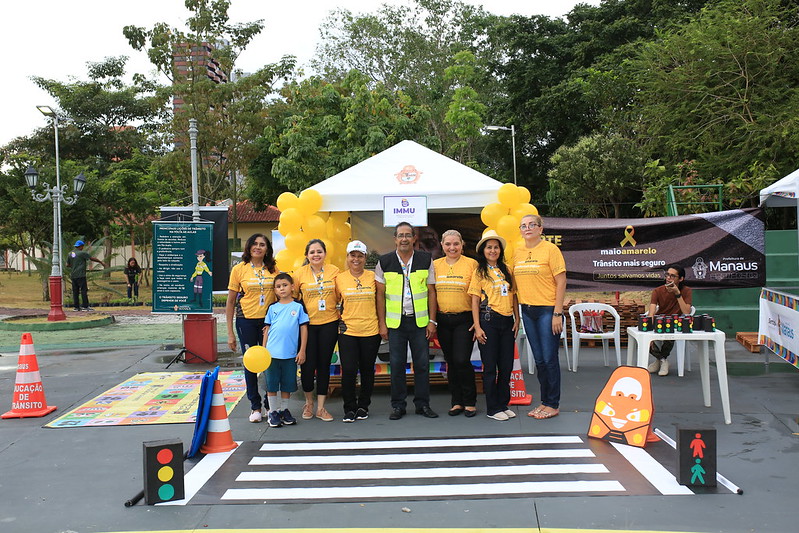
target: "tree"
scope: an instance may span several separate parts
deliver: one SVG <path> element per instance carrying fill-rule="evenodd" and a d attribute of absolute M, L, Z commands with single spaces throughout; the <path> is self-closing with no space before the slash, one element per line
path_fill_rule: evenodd
<path fill-rule="evenodd" d="M 250 198 L 258 205 L 273 203 L 281 192 L 288 190 L 297 192 L 315 184 L 405 139 L 414 139 L 422 143 L 435 144 L 435 140 L 428 137 L 426 132 L 429 114 L 426 108 L 413 104 L 410 98 L 401 91 L 392 92 L 378 83 L 372 87 L 365 75 L 353 70 L 340 84 L 329 83 L 317 77 L 287 84 L 281 92 L 283 99 L 271 105 L 268 112 L 272 120 L 261 138 L 256 141 L 261 151 L 250 170 L 247 191 Z"/>
<path fill-rule="evenodd" d="M 547 196 L 553 214 L 567 216 L 610 217 L 619 218 L 623 213 L 623 205 L 635 199 L 642 186 L 642 172 L 646 159 L 634 142 L 617 135 L 596 134 L 581 138 L 574 146 L 561 146 L 552 157 L 553 168 L 549 171 L 549 189 Z"/>
<path fill-rule="evenodd" d="M 173 161 L 165 163 L 182 177 L 181 188 L 190 192 L 188 121 L 192 117 L 198 120 L 199 187 L 201 196 L 208 199 L 218 199 L 232 192 L 235 200 L 236 173 L 247 169 L 257 152 L 251 141 L 262 132 L 267 122 L 262 110 L 274 82 L 289 75 L 294 67 L 294 58 L 287 56 L 275 64 L 269 64 L 246 76 L 235 68 L 236 59 L 264 28 L 263 20 L 244 23 L 231 23 L 228 16 L 229 0 L 185 0 L 185 6 L 191 13 L 186 31 L 159 22 L 150 29 L 128 25 L 122 31 L 134 50 L 146 50 L 151 63 L 172 81 L 172 93 L 178 105 L 167 130 L 171 138 L 177 141 L 176 150 L 165 157 Z M 209 67 L 218 67 L 218 75 L 213 79 L 206 74 Z M 204 50 L 210 51 L 210 57 L 203 54 Z"/>
<path fill-rule="evenodd" d="M 641 135 L 649 141 L 651 153 L 668 167 L 689 159 L 703 183 L 722 183 L 745 176 L 744 181 L 763 183 L 795 168 L 795 155 L 799 149 L 799 138 L 796 110 L 799 105 L 799 51 L 799 12 L 794 4 L 772 0 L 724 1 L 703 10 L 699 17 L 682 28 L 644 46 L 639 59 L 633 64 L 640 88 L 637 110 Z M 733 201 L 741 199 L 740 193 L 747 188 L 730 189 Z"/>

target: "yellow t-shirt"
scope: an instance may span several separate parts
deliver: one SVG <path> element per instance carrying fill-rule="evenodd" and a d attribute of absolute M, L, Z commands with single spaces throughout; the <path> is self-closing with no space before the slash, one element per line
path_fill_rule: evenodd
<path fill-rule="evenodd" d="M 373 271 L 365 270 L 357 280 L 348 270 L 339 273 L 335 281 L 336 291 L 343 304 L 341 317 L 346 327 L 344 334 L 357 337 L 364 337 L 376 335 L 379 333 L 376 304 L 376 293 L 375 276 Z"/>
<path fill-rule="evenodd" d="M 449 265 L 444 257 L 434 261 L 434 269 L 436 276 L 436 290 L 438 311 L 444 313 L 458 313 L 471 311 L 471 299 L 468 293 L 468 289 L 478 263 L 469 257 L 461 256 L 454 265 Z"/>
<path fill-rule="evenodd" d="M 320 325 L 339 320 L 339 313 L 336 307 L 337 299 L 335 293 L 335 278 L 340 272 L 337 266 L 330 264 L 325 264 L 319 280 L 311 269 L 310 265 L 305 265 L 296 272 L 294 277 L 295 297 L 301 297 L 309 317 L 311 325 Z M 320 301 L 324 302 L 324 310 L 320 309 Z"/>
<path fill-rule="evenodd" d="M 527 305 L 548 306 L 555 305 L 556 291 L 555 276 L 566 271 L 565 261 L 559 248 L 554 244 L 543 239 L 539 244 L 532 248 L 521 247 L 515 250 L 513 260 L 510 266 L 516 287 L 519 303 Z"/>
<path fill-rule="evenodd" d="M 498 268 L 488 269 L 489 278 L 482 277 L 476 270 L 472 277 L 468 292 L 469 295 L 478 296 L 481 300 L 487 297 L 489 307 L 494 311 L 505 316 L 513 316 L 513 296 L 515 289 L 509 288 L 509 284 L 502 273 Z"/>
<path fill-rule="evenodd" d="M 254 268 L 251 263 L 240 262 L 233 267 L 230 274 L 228 289 L 237 292 L 244 294 L 239 303 L 243 314 L 245 318 L 264 318 L 269 305 L 277 299 L 274 291 L 274 277 L 279 273 L 277 270 L 273 273 L 268 272 L 265 267 L 258 269 Z"/>

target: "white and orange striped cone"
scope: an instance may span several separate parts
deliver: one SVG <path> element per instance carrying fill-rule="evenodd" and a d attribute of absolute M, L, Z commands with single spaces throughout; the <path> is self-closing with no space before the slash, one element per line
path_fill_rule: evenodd
<path fill-rule="evenodd" d="M 209 416 L 208 428 L 205 443 L 200 447 L 200 452 L 204 454 L 226 452 L 234 449 L 238 446 L 233 440 L 229 422 L 225 405 L 224 397 L 220 381 L 218 379 L 214 381 L 212 401 Z"/>
<path fill-rule="evenodd" d="M 42 417 L 56 410 L 57 406 L 48 406 L 46 400 L 31 334 L 23 333 L 21 339 L 13 401 L 11 410 L 0 415 L 4 419 L 15 418 Z"/>
<path fill-rule="evenodd" d="M 527 394 L 519 357 L 518 348 L 514 343 L 514 354 L 513 369 L 511 374 L 510 387 L 511 398 L 509 404 L 510 405 L 530 405 L 532 402 L 532 396 Z"/>

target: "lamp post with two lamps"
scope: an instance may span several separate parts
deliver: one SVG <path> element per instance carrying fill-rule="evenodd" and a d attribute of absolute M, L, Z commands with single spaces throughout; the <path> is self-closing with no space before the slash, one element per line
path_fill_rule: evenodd
<path fill-rule="evenodd" d="M 55 131 L 56 177 L 56 185 L 51 188 L 48 182 L 43 182 L 44 193 L 36 192 L 39 174 L 33 166 L 29 166 L 24 175 L 33 199 L 38 202 L 53 201 L 53 250 L 52 266 L 49 281 L 51 307 L 48 317 L 48 321 L 58 321 L 67 320 L 62 306 L 63 298 L 61 252 L 61 202 L 72 206 L 77 200 L 84 188 L 86 180 L 82 172 L 73 179 L 74 196 L 66 196 L 67 185 L 61 186 L 58 151 L 58 117 L 49 106 L 36 106 L 42 113 L 52 117 Z"/>
<path fill-rule="evenodd" d="M 484 127 L 485 130 L 492 131 L 502 130 L 511 132 L 512 142 L 513 169 L 514 184 L 517 184 L 516 158 L 515 147 L 515 128 L 514 124 L 509 127 L 500 126 L 492 125 L 488 125 Z"/>

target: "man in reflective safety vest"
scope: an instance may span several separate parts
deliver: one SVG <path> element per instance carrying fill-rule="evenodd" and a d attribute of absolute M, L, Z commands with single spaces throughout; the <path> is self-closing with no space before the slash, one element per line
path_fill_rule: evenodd
<path fill-rule="evenodd" d="M 415 228 L 406 222 L 400 222 L 393 231 L 397 251 L 381 256 L 375 269 L 375 277 L 377 289 L 377 308 L 380 336 L 389 343 L 392 412 L 388 418 L 399 421 L 406 413 L 406 371 L 407 352 L 410 345 L 414 375 L 414 396 L 415 412 L 428 418 L 439 417 L 429 406 L 429 352 L 428 341 L 436 332 L 436 306 L 435 277 L 431 254 L 414 249 L 417 236 Z"/>

